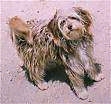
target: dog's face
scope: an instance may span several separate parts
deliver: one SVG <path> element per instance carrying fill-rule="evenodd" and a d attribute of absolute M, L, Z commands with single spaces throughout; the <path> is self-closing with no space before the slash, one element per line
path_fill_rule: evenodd
<path fill-rule="evenodd" d="M 58 26 L 60 30 L 65 37 L 65 38 L 70 39 L 78 39 L 81 35 L 82 33 L 83 35 L 82 31 L 83 33 L 84 26 L 80 21 L 78 17 L 70 15 L 67 17 L 60 17 L 58 20 Z"/>
<path fill-rule="evenodd" d="M 67 13 L 64 13 L 65 11 L 64 12 L 59 14 L 61 16 L 58 16 L 58 25 L 59 29 L 66 39 L 74 40 L 79 38 L 83 36 L 85 32 L 86 31 L 87 31 L 90 25 L 89 26 L 89 22 L 91 22 L 90 15 L 88 12 L 79 8 L 77 9 L 76 7 L 76 11 L 74 8 L 71 12 L 71 10 L 65 12 Z"/>

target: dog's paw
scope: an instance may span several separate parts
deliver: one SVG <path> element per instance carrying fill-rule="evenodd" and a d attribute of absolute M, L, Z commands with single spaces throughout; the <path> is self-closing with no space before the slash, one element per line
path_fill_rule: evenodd
<path fill-rule="evenodd" d="M 43 83 L 38 83 L 38 85 L 37 85 L 40 90 L 47 90 L 49 87 L 47 82 L 41 82 Z"/>
<path fill-rule="evenodd" d="M 76 87 L 74 88 L 76 96 L 81 99 L 84 100 L 86 100 L 88 97 L 88 93 L 86 89 L 87 88 L 80 88 Z"/>
<path fill-rule="evenodd" d="M 94 80 L 96 81 L 100 81 L 104 79 L 105 78 L 103 74 L 101 73 L 97 75 Z"/>

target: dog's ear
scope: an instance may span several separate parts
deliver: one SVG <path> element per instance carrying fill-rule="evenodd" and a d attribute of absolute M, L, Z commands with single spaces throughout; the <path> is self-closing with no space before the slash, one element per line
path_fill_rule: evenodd
<path fill-rule="evenodd" d="M 54 16 L 54 18 L 57 18 L 58 11 L 56 9 L 56 12 Z"/>
<path fill-rule="evenodd" d="M 56 25 L 57 19 L 57 10 L 54 16 L 50 22 L 48 24 L 48 28 L 51 30 L 53 30 Z"/>
<path fill-rule="evenodd" d="M 56 32 L 58 27 L 57 20 L 57 10 L 53 18 L 48 24 L 47 26 L 51 33 L 55 36 L 57 35 Z"/>
<path fill-rule="evenodd" d="M 92 18 L 90 14 L 87 10 L 85 10 L 80 7 L 73 7 L 73 8 L 77 14 L 81 17 L 83 21 L 82 21 L 86 28 L 89 28 L 91 26 L 92 22 Z"/>

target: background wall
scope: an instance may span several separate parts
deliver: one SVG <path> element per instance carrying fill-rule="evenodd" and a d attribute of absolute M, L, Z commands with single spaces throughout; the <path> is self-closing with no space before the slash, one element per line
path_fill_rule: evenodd
<path fill-rule="evenodd" d="M 110 4 L 108 0 L 86 1 L 67 1 L 55 1 L 57 0 L 50 1 L 43 0 L 39 1 L 8 1 L 1 2 L 1 35 L 1 42 L 0 40 L 1 46 L 1 69 L 0 74 L 2 75 L 1 78 L 1 103 L 4 104 L 80 104 L 78 103 L 87 104 L 109 104 L 111 98 L 109 93 L 111 92 L 110 89 L 110 72 L 111 62 L 110 64 L 109 42 L 110 24 L 109 26 L 110 18 L 109 20 L 110 12 Z M 100 82 L 96 83 L 92 86 L 88 87 L 89 93 L 89 99 L 85 101 L 82 101 L 77 98 L 70 89 L 68 85 L 66 83 L 62 83 L 58 81 L 56 81 L 51 85 L 49 89 L 45 91 L 41 91 L 30 83 L 27 80 L 24 73 L 20 67 L 20 60 L 17 55 L 16 51 L 13 44 L 12 43 L 10 37 L 9 28 L 7 24 L 8 20 L 12 17 L 16 15 L 19 16 L 25 20 L 34 19 L 34 18 L 43 19 L 51 18 L 55 12 L 56 9 L 61 9 L 73 7 L 74 6 L 79 6 L 84 8 L 90 11 L 93 17 L 93 26 L 92 30 L 94 34 L 94 53 L 97 60 L 102 64 L 102 68 L 105 78 L 105 79 Z"/>

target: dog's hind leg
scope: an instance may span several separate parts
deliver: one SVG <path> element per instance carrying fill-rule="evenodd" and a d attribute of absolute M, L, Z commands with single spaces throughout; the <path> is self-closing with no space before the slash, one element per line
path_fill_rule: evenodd
<path fill-rule="evenodd" d="M 38 68 L 36 68 L 32 70 L 29 70 L 29 77 L 32 82 L 41 90 L 45 90 L 48 89 L 49 85 L 48 87 L 48 83 L 44 81 L 44 72 L 45 74 L 44 70 L 38 70 Z"/>

